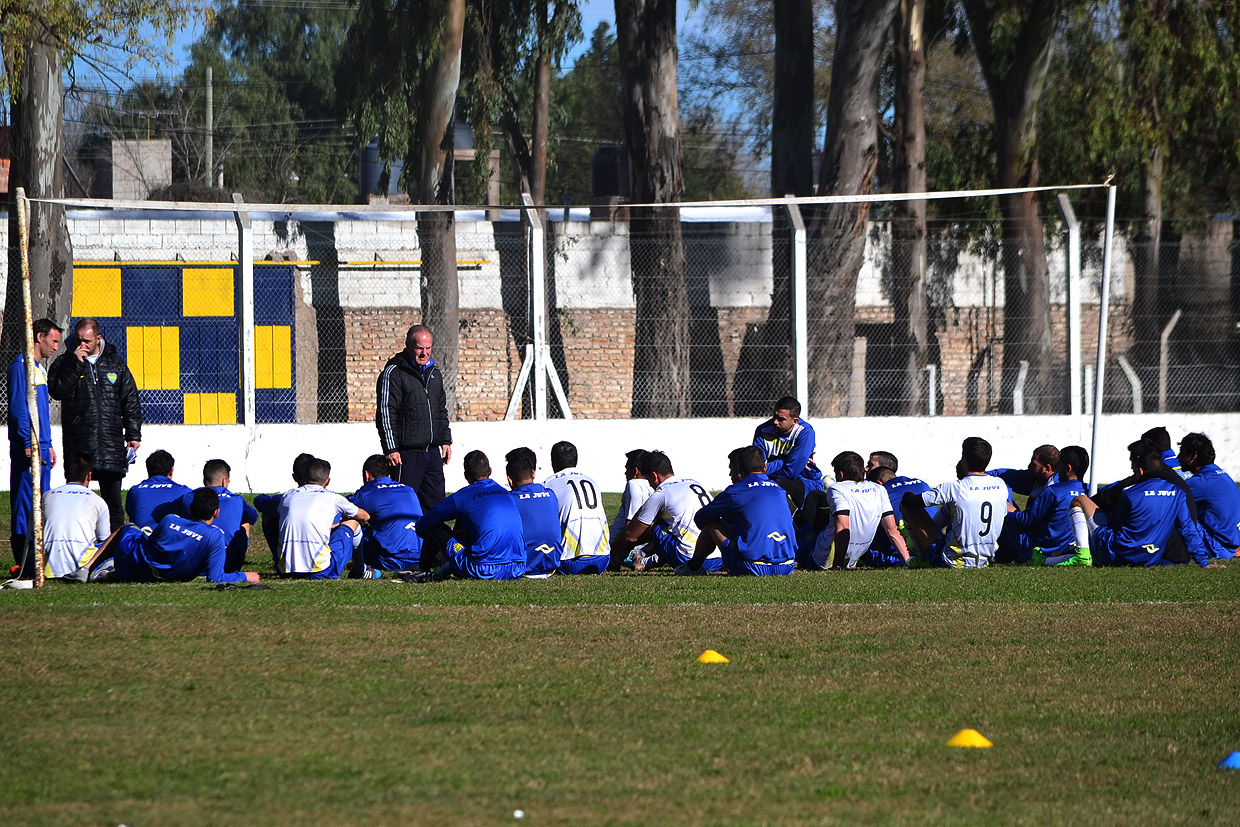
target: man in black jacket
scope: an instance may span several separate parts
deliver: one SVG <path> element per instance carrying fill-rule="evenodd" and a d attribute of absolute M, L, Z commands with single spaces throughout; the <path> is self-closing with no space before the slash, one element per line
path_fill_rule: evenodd
<path fill-rule="evenodd" d="M 376 423 L 383 452 L 394 465 L 393 476 L 416 491 L 424 513 L 446 497 L 443 467 L 450 459 L 452 441 L 442 374 L 431 357 L 432 333 L 426 326 L 419 324 L 408 329 L 404 350 L 389 360 L 377 380 Z"/>
<path fill-rule="evenodd" d="M 80 453 L 89 458 L 93 467 L 93 478 L 100 484 L 100 492 L 109 509 L 111 527 L 113 532 L 125 522 L 121 496 L 121 482 L 128 469 L 128 450 L 140 448 L 142 413 L 135 381 L 124 359 L 113 344 L 104 342 L 97 320 L 84 317 L 77 322 L 64 354 L 56 359 L 49 373 L 49 395 L 62 402 L 62 434 L 63 456 L 70 457 Z"/>

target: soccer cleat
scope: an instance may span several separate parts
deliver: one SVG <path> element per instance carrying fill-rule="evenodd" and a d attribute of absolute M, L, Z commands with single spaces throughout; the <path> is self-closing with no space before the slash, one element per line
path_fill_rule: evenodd
<path fill-rule="evenodd" d="M 1030 558 L 1028 565 L 1035 566 L 1046 566 L 1046 554 L 1039 548 L 1035 547 Z"/>
<path fill-rule="evenodd" d="M 441 581 L 447 579 L 448 574 L 446 568 L 440 568 L 433 571 L 403 571 L 394 573 L 394 579 L 400 582 L 413 583 L 428 583 Z"/>
<path fill-rule="evenodd" d="M 696 569 L 692 569 L 685 563 L 675 567 L 674 574 L 680 576 L 700 576 L 708 574 L 703 565 Z"/>
<path fill-rule="evenodd" d="M 367 580 L 378 580 L 383 578 L 383 572 L 379 570 L 366 565 L 363 569 L 360 579 Z"/>
<path fill-rule="evenodd" d="M 624 565 L 636 572 L 643 572 L 646 567 L 645 559 L 641 552 L 634 550 L 625 558 Z"/>
<path fill-rule="evenodd" d="M 74 583 L 87 583 L 89 576 L 89 569 L 86 567 L 80 567 L 72 571 L 55 579 L 61 582 Z"/>
<path fill-rule="evenodd" d="M 109 582 L 113 577 L 115 573 L 115 563 L 114 558 L 110 558 L 100 564 L 89 574 L 89 582 Z"/>
<path fill-rule="evenodd" d="M 1057 564 L 1059 566 L 1092 566 L 1092 556 L 1089 549 L 1077 548 L 1073 556 Z"/>

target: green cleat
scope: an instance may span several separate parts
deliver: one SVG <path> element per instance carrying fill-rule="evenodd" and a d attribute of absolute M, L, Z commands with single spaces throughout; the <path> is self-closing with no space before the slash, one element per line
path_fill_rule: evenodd
<path fill-rule="evenodd" d="M 1088 548 L 1083 549 L 1078 548 L 1072 557 L 1056 565 L 1060 566 L 1092 566 L 1092 555 Z"/>
<path fill-rule="evenodd" d="M 1046 556 L 1040 548 L 1035 547 L 1029 560 L 1028 565 L 1041 567 L 1046 565 Z"/>

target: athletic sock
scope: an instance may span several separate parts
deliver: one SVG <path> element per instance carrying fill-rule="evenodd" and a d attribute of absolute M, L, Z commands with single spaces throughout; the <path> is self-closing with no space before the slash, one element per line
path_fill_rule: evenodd
<path fill-rule="evenodd" d="M 1078 549 L 1090 549 L 1090 533 L 1088 523 L 1082 508 L 1078 506 L 1073 506 L 1070 511 L 1070 516 L 1074 535 Z"/>

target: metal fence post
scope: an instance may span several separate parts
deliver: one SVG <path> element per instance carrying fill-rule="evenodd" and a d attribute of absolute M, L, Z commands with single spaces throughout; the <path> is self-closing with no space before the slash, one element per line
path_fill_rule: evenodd
<path fill-rule="evenodd" d="M 1114 233 L 1116 186 L 1108 186 L 1102 272 L 1096 364 L 1095 368 L 1096 372 L 1090 453 L 1091 459 L 1096 458 L 1099 426 L 1099 421 L 1103 406 L 1103 391 L 1104 387 L 1111 270 Z M 1091 462 L 1089 493 L 1097 491 L 1096 480 L 1096 463 Z"/>
<path fill-rule="evenodd" d="M 807 236 L 806 227 L 798 205 L 790 200 L 786 205 L 792 230 L 792 302 L 794 349 L 794 372 L 796 395 L 802 406 L 802 415 L 808 415 L 809 403 L 808 334 L 807 307 Z"/>
<path fill-rule="evenodd" d="M 240 193 L 233 193 L 233 203 L 239 206 L 233 211 L 238 230 L 238 264 L 241 274 L 241 289 L 239 298 L 241 309 L 241 332 L 243 417 L 245 424 L 252 429 L 256 424 L 256 381 L 253 241 L 252 227 L 248 213 L 243 207 L 244 201 Z"/>
<path fill-rule="evenodd" d="M 1081 380 L 1081 289 L 1080 285 L 1081 267 L 1080 226 L 1067 195 L 1062 193 L 1057 196 L 1060 208 L 1068 227 L 1067 270 L 1066 296 L 1067 310 L 1068 381 L 1069 411 L 1075 417 L 1081 414 L 1082 385 Z"/>
<path fill-rule="evenodd" d="M 1169 366 L 1169 345 L 1170 337 L 1182 314 L 1181 309 L 1177 308 L 1160 335 L 1159 383 L 1158 388 L 1159 399 L 1158 408 L 1159 413 L 1166 413 Z"/>
<path fill-rule="evenodd" d="M 541 421 L 547 419 L 547 371 L 542 363 L 546 353 L 545 235 L 540 215 L 528 193 L 522 193 L 522 200 L 527 209 L 523 211 L 529 226 L 528 242 L 531 314 L 534 365 L 532 369 L 534 392 L 534 420 Z"/>

